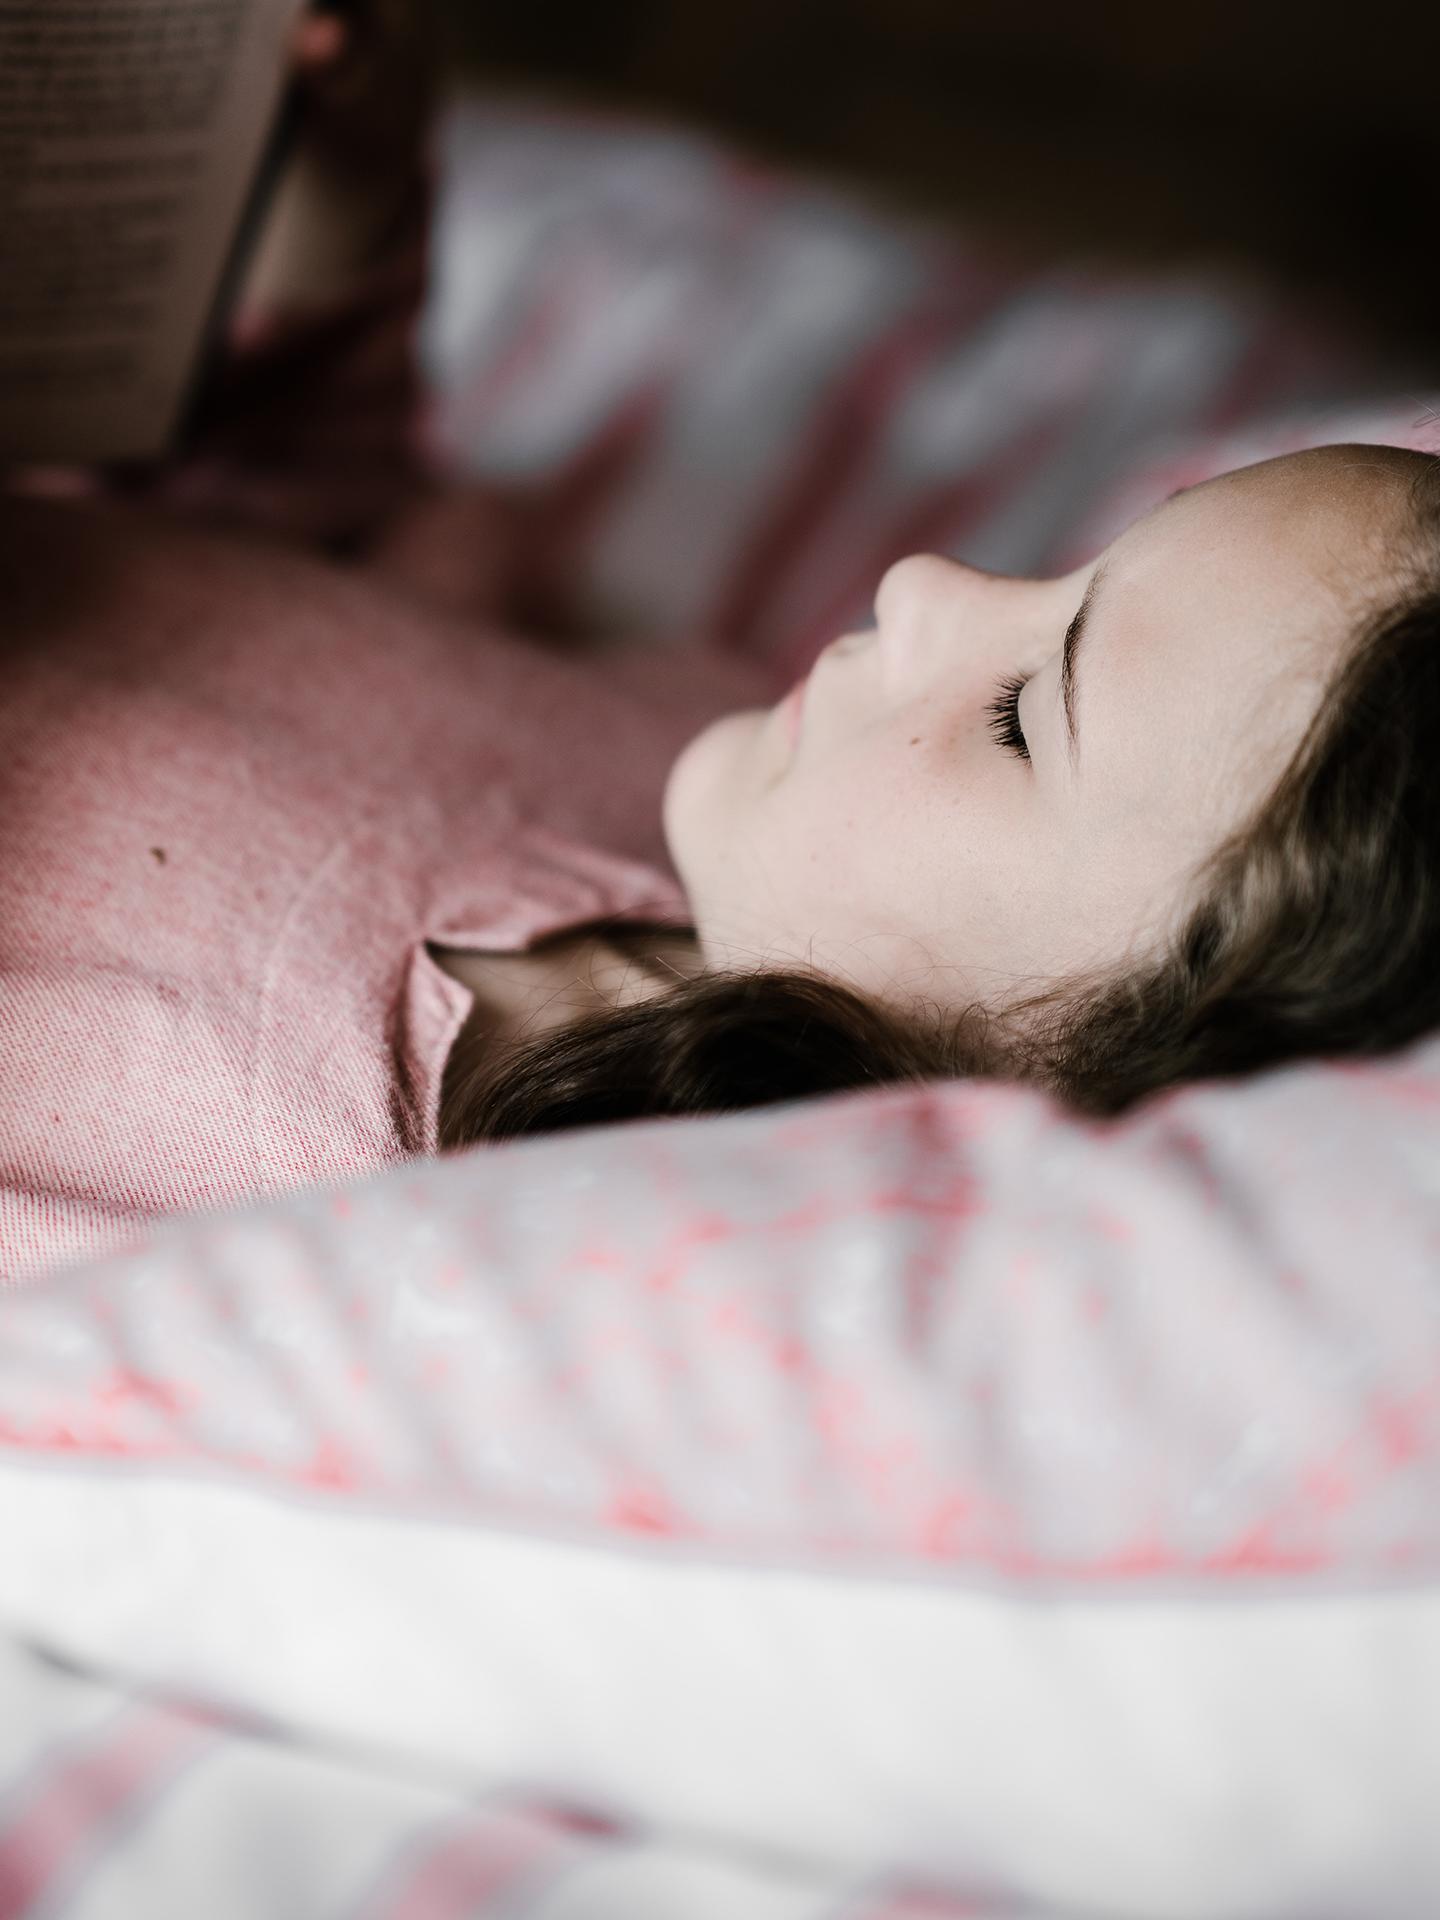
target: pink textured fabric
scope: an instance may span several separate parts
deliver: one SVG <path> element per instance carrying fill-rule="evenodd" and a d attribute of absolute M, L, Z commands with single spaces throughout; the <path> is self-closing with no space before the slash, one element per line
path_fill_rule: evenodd
<path fill-rule="evenodd" d="M 659 828 L 664 776 L 682 744 L 718 713 L 773 701 L 789 682 L 773 668 L 698 645 L 609 649 L 602 662 L 563 658 L 503 632 L 521 526 L 503 489 L 451 480 L 430 458 L 413 339 L 426 285 L 429 178 L 422 160 L 392 249 L 348 295 L 321 308 L 240 316 L 181 460 L 108 472 L 11 476 L 26 493 L 0 493 L 0 1029 L 0 1285 L 128 1243 L 144 1219 L 260 1197 L 435 1152 L 441 1073 L 471 997 L 424 953 L 425 940 L 511 951 L 595 918 L 686 915 Z"/>
<path fill-rule="evenodd" d="M 335 1179 L 435 1150 L 440 1074 L 471 997 L 424 953 L 424 940 L 508 950 L 598 916 L 685 913 L 659 831 L 660 795 L 672 756 L 705 718 L 743 702 L 744 668 L 690 654 L 688 677 L 651 696 L 639 674 L 625 693 L 596 667 L 566 660 L 403 598 L 391 583 L 272 544 L 175 526 L 125 507 L 12 499 L 0 505 L 0 565 L 7 615 L 0 674 L 0 1277 L 9 1282 L 125 1242 L 141 1220 Z"/>

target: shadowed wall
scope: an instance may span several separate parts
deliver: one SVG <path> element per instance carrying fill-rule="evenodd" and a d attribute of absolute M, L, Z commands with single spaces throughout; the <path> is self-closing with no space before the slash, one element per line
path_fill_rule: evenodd
<path fill-rule="evenodd" d="M 1343 9 L 1227 0 L 1191 7 L 1043 0 L 612 0 L 535 6 L 532 0 L 445 0 L 454 52 L 467 69 L 485 79 L 653 111 L 721 132 L 760 153 L 889 190 L 907 203 L 991 229 L 1036 258 L 1085 251 L 1142 263 L 1220 259 L 1282 281 L 1402 345 L 1440 356 L 1440 230 L 1433 191 L 1440 174 L 1440 8 L 1392 0 Z"/>

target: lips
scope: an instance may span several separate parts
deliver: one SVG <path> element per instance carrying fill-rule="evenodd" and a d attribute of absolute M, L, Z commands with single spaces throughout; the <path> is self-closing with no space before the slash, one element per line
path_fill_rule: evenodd
<path fill-rule="evenodd" d="M 801 724 L 801 712 L 808 680 L 808 676 L 798 681 L 785 698 L 783 704 L 783 711 L 788 740 L 793 747 L 798 738 Z"/>

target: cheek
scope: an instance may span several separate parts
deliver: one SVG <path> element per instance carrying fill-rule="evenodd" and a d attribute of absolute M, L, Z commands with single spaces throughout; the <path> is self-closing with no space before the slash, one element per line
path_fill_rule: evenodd
<path fill-rule="evenodd" d="M 906 914 L 920 886 L 933 885 L 935 859 L 946 843 L 945 821 L 957 805 L 956 795 L 921 744 L 912 748 L 913 727 L 907 732 L 872 735 L 807 766 L 798 765 L 774 789 L 756 820 L 771 868 L 785 876 L 796 911 L 825 909 L 833 923 L 880 925 Z"/>
<path fill-rule="evenodd" d="M 990 761 L 988 747 L 946 736 L 914 719 L 834 743 L 813 740 L 810 753 L 790 760 L 783 737 L 763 713 L 728 716 L 691 741 L 672 767 L 665 794 L 664 824 L 671 855 L 703 932 L 804 953 L 813 943 L 845 942 L 890 935 L 969 960 L 980 928 L 988 930 L 985 948 L 1015 911 L 1014 793 L 1005 765 Z"/>

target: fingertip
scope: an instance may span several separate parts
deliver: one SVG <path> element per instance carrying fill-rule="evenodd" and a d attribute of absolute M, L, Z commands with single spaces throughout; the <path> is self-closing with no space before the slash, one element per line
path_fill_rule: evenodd
<path fill-rule="evenodd" d="M 349 31 L 344 21 L 332 15 L 313 15 L 305 18 L 297 25 L 292 41 L 292 56 L 296 66 L 312 70 L 332 64 L 345 52 Z"/>

